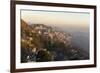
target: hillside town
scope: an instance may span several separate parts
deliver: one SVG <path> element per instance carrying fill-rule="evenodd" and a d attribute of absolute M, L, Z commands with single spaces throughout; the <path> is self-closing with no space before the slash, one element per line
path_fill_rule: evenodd
<path fill-rule="evenodd" d="M 72 46 L 71 40 L 72 42 L 72 36 L 68 33 L 67 33 L 60 31 L 57 30 L 52 27 L 42 24 L 34 24 L 28 25 L 25 21 L 21 20 L 21 61 L 22 63 L 27 62 L 40 62 L 55 61 L 73 60 L 87 59 L 89 57 L 85 56 L 83 55 L 85 55 L 82 51 L 82 50 L 76 47 Z"/>
<path fill-rule="evenodd" d="M 71 44 L 71 40 L 72 36 L 71 38 L 70 34 L 67 34 L 63 32 L 61 32 L 54 30 L 50 27 L 42 24 L 35 24 L 32 26 L 33 28 L 32 32 L 35 33 L 39 32 L 38 33 L 38 34 L 48 37 L 52 40 L 54 39 L 54 41 L 59 41 L 65 44 L 67 43 L 67 45 L 70 45 Z"/>

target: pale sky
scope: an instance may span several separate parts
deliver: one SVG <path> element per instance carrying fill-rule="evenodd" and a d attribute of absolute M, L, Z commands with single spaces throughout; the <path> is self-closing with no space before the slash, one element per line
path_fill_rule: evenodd
<path fill-rule="evenodd" d="M 75 27 L 73 26 L 78 27 L 89 27 L 89 21 L 90 23 L 89 19 L 90 20 L 89 16 L 90 18 L 90 14 L 88 13 L 81 13 L 67 12 L 56 12 L 52 11 L 54 12 L 50 11 L 27 11 L 29 10 L 25 11 L 27 10 L 22 10 L 21 13 L 21 19 L 22 19 L 28 23 L 35 24 L 42 24 L 54 26 L 70 26 Z"/>

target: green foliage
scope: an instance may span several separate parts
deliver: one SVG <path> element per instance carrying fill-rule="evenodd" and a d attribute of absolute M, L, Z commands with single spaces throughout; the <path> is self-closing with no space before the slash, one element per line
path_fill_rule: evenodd
<path fill-rule="evenodd" d="M 21 63 L 23 63 L 27 62 L 27 50 L 22 48 L 21 49 Z"/>
<path fill-rule="evenodd" d="M 37 54 L 36 59 L 37 57 L 36 61 L 39 62 L 52 61 L 52 57 L 49 51 L 45 50 L 40 50 Z"/>

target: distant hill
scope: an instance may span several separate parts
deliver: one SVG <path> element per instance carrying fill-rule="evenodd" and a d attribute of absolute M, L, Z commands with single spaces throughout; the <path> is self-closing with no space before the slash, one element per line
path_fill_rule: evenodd
<path fill-rule="evenodd" d="M 30 25 L 23 20 L 21 20 L 21 61 L 22 63 L 27 62 L 31 62 L 29 61 L 36 62 L 52 61 L 57 61 L 72 60 L 78 60 L 87 59 L 89 58 L 84 51 L 77 47 L 75 47 L 73 46 L 71 40 L 72 42 L 72 38 L 70 34 L 67 34 L 63 32 L 58 31 L 51 27 L 43 24 L 34 24 Z"/>

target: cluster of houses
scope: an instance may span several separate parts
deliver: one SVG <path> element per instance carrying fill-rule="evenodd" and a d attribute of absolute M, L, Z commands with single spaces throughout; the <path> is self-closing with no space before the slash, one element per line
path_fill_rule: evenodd
<path fill-rule="evenodd" d="M 65 44 L 67 43 L 67 45 L 71 44 L 71 41 L 72 37 L 68 34 L 64 33 L 66 32 L 61 32 L 53 30 L 51 27 L 43 25 L 44 24 L 38 24 L 36 25 L 35 26 L 33 32 L 32 30 L 33 33 L 38 32 L 38 34 L 49 37 L 50 39 L 55 41 L 59 41 Z"/>

